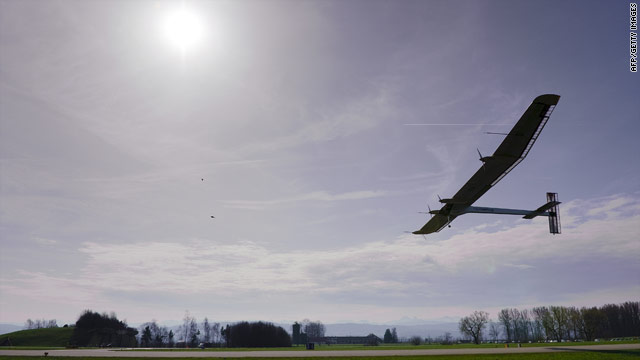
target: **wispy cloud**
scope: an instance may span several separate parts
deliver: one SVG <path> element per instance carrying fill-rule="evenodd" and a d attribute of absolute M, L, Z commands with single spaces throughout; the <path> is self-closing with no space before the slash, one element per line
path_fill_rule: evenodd
<path fill-rule="evenodd" d="M 534 268 L 534 266 L 526 264 L 518 264 L 504 263 L 503 266 L 505 267 L 509 267 L 517 269 L 529 269 Z"/>
<path fill-rule="evenodd" d="M 538 281 L 526 278 L 526 272 L 543 267 L 545 263 L 566 263 L 569 267 L 595 258 L 604 272 L 611 261 L 635 263 L 640 256 L 640 247 L 635 238 L 640 217 L 640 211 L 636 210 L 612 220 L 587 219 L 565 223 L 564 234 L 557 236 L 549 235 L 544 221 L 526 222 L 508 229 L 494 232 L 483 232 L 476 228 L 438 242 L 425 242 L 422 237 L 407 235 L 385 241 L 373 241 L 364 245 L 336 249 L 279 251 L 251 241 L 224 243 L 199 239 L 177 242 L 144 242 L 121 244 L 85 242 L 79 250 L 87 261 L 80 272 L 71 276 L 21 272 L 19 278 L 2 280 L 2 293 L 12 296 L 40 296 L 54 289 L 65 298 L 77 296 L 88 301 L 106 292 L 132 292 L 161 291 L 167 294 L 227 294 L 230 298 L 277 295 L 313 296 L 329 307 L 341 302 L 356 303 L 373 299 L 386 299 L 385 308 L 407 302 L 414 303 L 416 296 L 429 298 L 437 305 L 451 300 L 448 290 L 450 286 L 467 287 L 479 276 L 500 281 L 500 277 L 522 271 L 521 281 Z M 617 211 L 615 204 L 630 204 L 615 197 L 594 201 L 602 209 Z M 315 195 L 310 198 L 331 199 L 350 198 L 354 195 L 337 196 Z M 600 290 L 592 285 L 576 289 L 576 294 Z M 640 200 L 633 199 L 636 209 Z"/>
<path fill-rule="evenodd" d="M 310 114 L 306 112 L 304 117 L 301 121 L 302 125 L 294 129 L 291 134 L 244 146 L 236 151 L 243 154 L 252 154 L 258 152 L 281 150 L 314 143 L 330 141 L 335 139 L 348 137 L 376 127 L 390 117 L 395 112 L 395 105 L 393 101 L 394 92 L 392 84 L 382 83 L 373 86 L 361 96 L 347 102 L 343 108 L 332 113 L 318 114 Z"/>
<path fill-rule="evenodd" d="M 53 239 L 43 237 L 39 237 L 37 236 L 32 238 L 35 242 L 41 245 L 50 246 L 52 246 L 58 244 L 58 241 Z"/>
<path fill-rule="evenodd" d="M 335 202 L 336 201 L 362 200 L 367 199 L 378 198 L 387 195 L 387 191 L 378 191 L 365 190 L 361 191 L 357 191 L 336 194 L 332 194 L 325 191 L 316 191 L 291 197 L 268 200 L 225 200 L 221 201 L 226 207 L 250 210 L 260 210 L 269 207 L 286 204 L 308 201 Z"/>

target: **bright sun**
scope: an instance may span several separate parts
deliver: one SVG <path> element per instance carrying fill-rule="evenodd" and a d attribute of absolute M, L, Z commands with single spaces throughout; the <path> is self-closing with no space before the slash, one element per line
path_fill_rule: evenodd
<path fill-rule="evenodd" d="M 183 55 L 197 47 L 202 41 L 205 33 L 203 23 L 200 17 L 194 11 L 187 8 L 184 5 L 180 8 L 167 12 L 164 19 L 163 26 L 164 35 L 171 45 L 179 49 Z"/>

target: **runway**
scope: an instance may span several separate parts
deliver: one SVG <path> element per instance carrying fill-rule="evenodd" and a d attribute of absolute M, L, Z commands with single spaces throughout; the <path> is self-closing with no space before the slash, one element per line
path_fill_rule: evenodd
<path fill-rule="evenodd" d="M 461 349 L 427 349 L 405 350 L 366 350 L 306 351 L 181 351 L 137 351 L 130 349 L 76 349 L 54 350 L 0 350 L 0 356 L 43 356 L 46 351 L 50 356 L 85 357 L 138 357 L 161 358 L 187 357 L 200 358 L 245 358 L 249 357 L 268 358 L 332 357 L 385 356 L 419 356 L 442 355 L 480 354 L 542 353 L 572 351 L 593 351 L 640 350 L 640 343 L 633 344 L 590 345 L 580 346 L 567 346 L 557 345 L 542 347 L 479 348 Z"/>

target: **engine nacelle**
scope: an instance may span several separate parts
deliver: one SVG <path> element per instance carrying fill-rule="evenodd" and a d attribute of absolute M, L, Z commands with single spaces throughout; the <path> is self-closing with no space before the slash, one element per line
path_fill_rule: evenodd
<path fill-rule="evenodd" d="M 464 202 L 453 200 L 455 199 L 449 198 L 445 198 L 443 199 L 439 199 L 439 202 L 445 204 L 465 204 Z"/>

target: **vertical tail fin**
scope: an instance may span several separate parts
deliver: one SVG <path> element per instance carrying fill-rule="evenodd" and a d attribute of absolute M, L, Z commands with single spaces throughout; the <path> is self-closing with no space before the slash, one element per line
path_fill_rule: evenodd
<path fill-rule="evenodd" d="M 550 233 L 555 234 L 560 234 L 561 232 L 560 218 L 559 209 L 559 205 L 554 205 L 549 211 L 549 227 Z M 558 194 L 549 192 L 547 194 L 547 202 L 558 202 Z"/>

